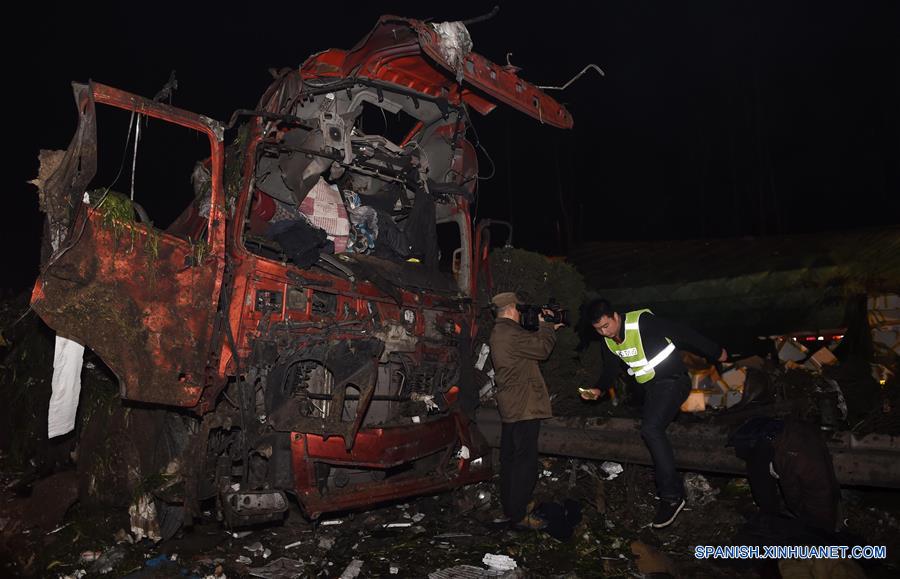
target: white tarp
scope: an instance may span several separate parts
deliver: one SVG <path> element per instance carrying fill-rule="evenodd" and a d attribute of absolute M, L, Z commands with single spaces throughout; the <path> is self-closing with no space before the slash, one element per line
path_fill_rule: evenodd
<path fill-rule="evenodd" d="M 55 345 L 52 380 L 51 384 L 52 392 L 48 410 L 48 438 L 64 435 L 72 431 L 74 427 L 81 387 L 81 373 L 83 362 L 84 346 L 79 343 L 64 337 L 57 335 L 55 339 Z M 66 233 L 65 228 L 57 224 L 54 228 L 51 224 L 51 246 L 55 255 Z M 84 203 L 90 203 L 90 197 L 85 192 Z M 41 190 L 43 185 L 38 185 Z"/>
<path fill-rule="evenodd" d="M 52 393 L 49 404 L 48 417 L 48 439 L 69 433 L 74 429 L 76 415 L 81 387 L 81 373 L 83 362 L 84 346 L 79 343 L 57 335 L 55 345 L 52 381 Z"/>

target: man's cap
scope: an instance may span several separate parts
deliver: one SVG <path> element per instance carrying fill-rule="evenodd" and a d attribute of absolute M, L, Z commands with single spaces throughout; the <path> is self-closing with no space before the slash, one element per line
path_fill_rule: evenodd
<path fill-rule="evenodd" d="M 519 305 L 523 303 L 518 297 L 515 292 L 505 292 L 495 295 L 492 299 L 492 304 L 498 308 L 503 308 L 514 304 Z"/>

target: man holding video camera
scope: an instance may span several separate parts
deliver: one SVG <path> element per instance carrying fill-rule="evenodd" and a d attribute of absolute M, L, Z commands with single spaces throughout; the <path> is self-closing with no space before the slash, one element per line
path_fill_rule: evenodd
<path fill-rule="evenodd" d="M 513 291 L 495 295 L 491 303 L 496 317 L 490 340 L 491 355 L 498 389 L 496 397 L 502 422 L 500 458 L 500 495 L 505 517 L 519 529 L 541 529 L 546 524 L 528 511 L 538 473 L 538 439 L 541 420 L 552 417 L 549 395 L 538 364 L 550 356 L 556 341 L 555 330 L 564 324 L 544 321 L 555 316 L 552 310 L 544 309 L 539 317 L 539 326 L 536 332 L 522 328 L 520 306 L 525 306 Z"/>

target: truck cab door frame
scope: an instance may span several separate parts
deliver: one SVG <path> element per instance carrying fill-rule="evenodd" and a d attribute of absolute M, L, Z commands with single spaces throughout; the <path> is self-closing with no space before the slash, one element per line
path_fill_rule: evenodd
<path fill-rule="evenodd" d="M 79 115 L 79 128 L 58 171 L 73 173 L 54 175 L 53 182 L 63 184 L 53 190 L 43 190 L 42 195 L 55 195 L 72 208 L 69 229 L 58 250 L 46 262 L 32 294 L 32 307 L 48 325 L 58 333 L 78 341 L 95 351 L 119 378 L 122 399 L 184 407 L 194 407 L 214 378 L 216 347 L 211 341 L 224 272 L 226 215 L 224 203 L 223 170 L 224 165 L 223 126 L 211 118 L 147 99 L 100 83 L 73 84 Z M 150 224 L 104 217 L 104 209 L 82 201 L 83 192 L 71 184 L 85 185 L 93 178 L 96 167 L 91 165 L 82 175 L 80 159 L 96 159 L 96 134 L 95 103 L 107 105 L 191 129 L 207 136 L 210 146 L 211 200 L 205 240 L 185 239 L 153 228 Z"/>

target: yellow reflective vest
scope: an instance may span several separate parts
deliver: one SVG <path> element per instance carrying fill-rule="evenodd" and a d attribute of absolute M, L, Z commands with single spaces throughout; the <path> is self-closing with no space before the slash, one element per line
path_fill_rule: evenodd
<path fill-rule="evenodd" d="M 654 368 L 662 362 L 675 351 L 676 346 L 666 337 L 667 346 L 660 351 L 648 354 L 644 351 L 639 326 L 640 316 L 645 313 L 652 313 L 648 308 L 625 313 L 624 323 L 624 338 L 621 344 L 612 339 L 605 338 L 606 345 L 611 351 L 622 359 L 628 366 L 628 374 L 634 376 L 638 383 L 645 383 L 654 378 L 655 374 Z"/>

